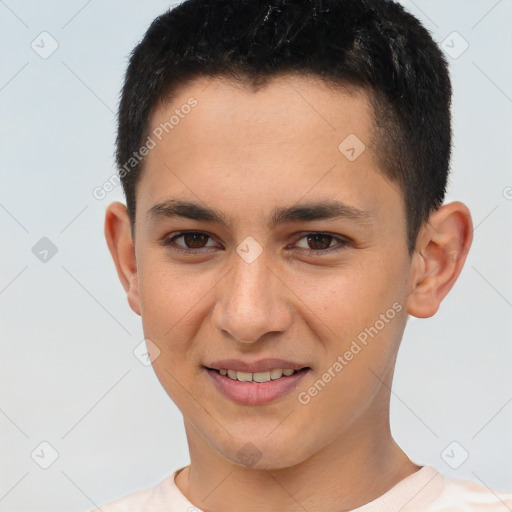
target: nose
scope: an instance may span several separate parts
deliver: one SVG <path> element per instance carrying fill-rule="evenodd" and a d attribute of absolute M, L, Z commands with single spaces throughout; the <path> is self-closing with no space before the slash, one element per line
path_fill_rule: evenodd
<path fill-rule="evenodd" d="M 247 344 L 254 343 L 268 333 L 285 332 L 292 322 L 291 305 L 287 299 L 291 294 L 286 286 L 274 271 L 263 253 L 254 261 L 249 263 L 236 254 L 233 255 L 234 267 L 217 286 L 218 294 L 212 317 L 214 326 L 225 334 L 229 334 L 233 340 Z"/>

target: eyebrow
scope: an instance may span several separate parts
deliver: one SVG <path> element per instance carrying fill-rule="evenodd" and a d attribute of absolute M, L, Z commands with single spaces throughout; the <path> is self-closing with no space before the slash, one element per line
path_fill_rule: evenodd
<path fill-rule="evenodd" d="M 276 207 L 269 215 L 268 227 L 272 229 L 281 224 L 295 222 L 309 222 L 318 220 L 337 219 L 345 219 L 368 224 L 372 219 L 372 215 L 368 212 L 336 200 L 325 200 L 320 202 L 309 203 L 287 207 Z M 155 221 L 168 218 L 181 217 L 198 221 L 217 223 L 224 226 L 228 226 L 230 222 L 227 216 L 221 211 L 189 201 L 170 198 L 155 205 L 148 210 L 146 215 L 149 220 Z"/>

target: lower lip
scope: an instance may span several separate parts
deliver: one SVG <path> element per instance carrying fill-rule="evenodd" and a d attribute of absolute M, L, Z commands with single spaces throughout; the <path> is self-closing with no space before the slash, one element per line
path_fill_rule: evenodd
<path fill-rule="evenodd" d="M 277 379 L 262 383 L 252 382 L 243 382 L 221 375 L 216 370 L 207 369 L 207 373 L 212 379 L 218 390 L 233 401 L 237 403 L 248 405 L 258 405 L 268 403 L 285 395 L 295 388 L 309 370 L 309 367 L 298 371 L 290 376 Z"/>

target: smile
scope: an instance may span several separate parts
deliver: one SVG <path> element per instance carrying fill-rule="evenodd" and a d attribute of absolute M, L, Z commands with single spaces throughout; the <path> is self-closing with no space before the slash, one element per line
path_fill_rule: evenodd
<path fill-rule="evenodd" d="M 298 370 L 290 369 L 273 369 L 269 371 L 250 373 L 252 372 L 246 372 L 229 369 L 216 370 L 222 375 L 227 377 L 233 380 L 237 380 L 243 382 L 254 382 L 261 383 L 282 378 L 284 376 L 288 377 L 294 374 Z"/>
<path fill-rule="evenodd" d="M 248 405 L 258 405 L 265 404 L 285 396 L 297 387 L 299 383 L 310 370 L 309 366 L 298 370 L 292 369 L 273 369 L 268 371 L 252 373 L 228 369 L 216 369 L 205 367 L 210 378 L 212 379 L 216 389 L 223 395 L 236 403 Z"/>

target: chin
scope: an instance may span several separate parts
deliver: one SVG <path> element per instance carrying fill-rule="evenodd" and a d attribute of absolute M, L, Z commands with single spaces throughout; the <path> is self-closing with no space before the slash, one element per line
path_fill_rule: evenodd
<path fill-rule="evenodd" d="M 297 451 L 297 441 L 291 441 L 288 443 L 278 442 L 274 439 L 266 438 L 251 441 L 246 438 L 240 442 L 231 443 L 227 450 L 219 453 L 225 458 L 235 465 L 242 468 L 260 470 L 274 470 L 285 469 L 296 465 L 308 458 L 308 454 Z M 233 451 L 233 444 L 240 445 L 239 450 Z"/>

